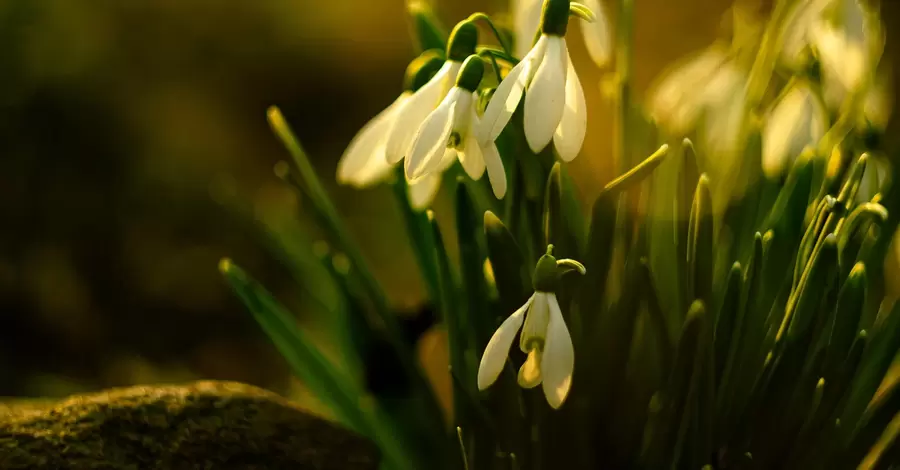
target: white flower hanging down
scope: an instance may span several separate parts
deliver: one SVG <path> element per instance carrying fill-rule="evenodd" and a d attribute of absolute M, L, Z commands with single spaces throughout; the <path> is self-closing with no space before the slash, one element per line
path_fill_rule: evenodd
<path fill-rule="evenodd" d="M 594 14 L 593 22 L 581 23 L 581 31 L 587 51 L 592 60 L 600 67 L 604 66 L 610 61 L 612 49 L 610 23 L 599 0 L 582 0 L 582 4 Z M 519 58 L 525 57 L 532 47 L 533 40 L 541 25 L 541 16 L 544 0 L 513 0 L 512 6 L 514 21 L 515 44 L 514 53 Z"/>
<path fill-rule="evenodd" d="M 762 159 L 763 171 L 768 178 L 778 178 L 803 151 L 808 146 L 816 146 L 826 131 L 826 112 L 823 105 L 814 95 L 807 85 L 799 81 L 791 86 L 775 104 L 765 120 L 762 137 L 763 141 Z"/>
<path fill-rule="evenodd" d="M 574 364 L 574 348 L 555 293 L 561 275 L 572 269 L 585 274 L 585 267 L 573 259 L 556 260 L 551 254 L 553 248 L 551 244 L 536 265 L 534 276 L 535 292 L 527 302 L 504 321 L 494 334 L 486 347 L 479 366 L 477 381 L 478 389 L 483 391 L 496 381 L 503 369 L 516 334 L 521 329 L 519 345 L 521 350 L 527 357 L 518 374 L 517 383 L 524 388 L 532 388 L 541 385 L 548 404 L 555 409 L 560 408 L 566 399 L 571 387 Z"/>
<path fill-rule="evenodd" d="M 396 111 L 396 118 L 392 124 L 386 146 L 386 155 L 389 163 L 395 164 L 401 161 L 408 153 L 415 133 L 425 119 L 446 96 L 456 79 L 464 60 L 475 52 L 478 34 L 476 26 L 470 22 L 464 20 L 456 26 L 450 36 L 447 49 L 447 60 L 438 72 L 424 85 L 410 97 L 401 104 Z"/>
<path fill-rule="evenodd" d="M 569 56 L 565 38 L 568 23 L 570 4 L 569 0 L 545 0 L 541 21 L 541 36 L 533 47 L 500 83 L 485 111 L 478 137 L 481 142 L 494 142 L 510 120 L 524 93 L 525 98 L 524 117 L 525 136 L 531 150 L 536 153 L 544 149 L 552 140 L 559 157 L 564 161 L 572 161 L 580 151 L 585 136 L 587 119 L 586 104 L 582 88 Z"/>
<path fill-rule="evenodd" d="M 359 189 L 370 187 L 389 178 L 394 166 L 387 161 L 386 154 L 387 137 L 397 115 L 397 111 L 413 94 L 444 62 L 434 54 L 426 52 L 410 63 L 407 69 L 404 91 L 393 103 L 369 121 L 356 135 L 351 141 L 338 163 L 336 178 L 338 183 L 352 186 Z M 411 205 L 418 211 L 429 207 L 441 181 L 439 175 L 421 179 L 408 187 Z"/>
<path fill-rule="evenodd" d="M 454 86 L 437 108 L 428 115 L 416 133 L 405 162 L 406 177 L 415 183 L 420 178 L 441 172 L 458 158 L 467 174 L 473 179 L 480 179 L 486 169 L 495 196 L 499 199 L 504 197 L 507 187 L 507 181 L 504 168 L 496 144 L 492 141 L 480 142 L 476 139 L 474 130 L 479 126 L 480 120 L 476 111 L 477 96 L 476 92 L 484 73 L 484 62 L 476 55 L 471 55 L 464 63 Z"/>

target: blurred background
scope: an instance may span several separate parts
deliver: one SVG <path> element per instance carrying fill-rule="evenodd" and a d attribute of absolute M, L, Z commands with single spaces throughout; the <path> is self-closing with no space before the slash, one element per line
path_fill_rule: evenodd
<path fill-rule="evenodd" d="M 216 265 L 223 255 L 236 259 L 316 328 L 289 274 L 261 240 L 255 216 L 271 207 L 296 208 L 303 218 L 303 204 L 273 176 L 272 165 L 288 156 L 271 134 L 264 114 L 268 105 L 279 105 L 303 142 L 395 305 L 415 311 L 423 301 L 422 286 L 405 242 L 401 220 L 387 187 L 359 191 L 334 185 L 334 171 L 341 152 L 358 129 L 398 95 L 405 66 L 415 55 L 404 0 L 268 0 L 223 2 L 212 0 L 0 0 L 0 396 L 57 396 L 115 386 L 205 378 L 243 381 L 285 393 L 292 391 L 285 363 L 221 279 Z M 635 85 L 640 93 L 668 63 L 723 34 L 722 17 L 730 2 L 719 0 L 637 0 Z M 585 200 L 591 200 L 611 175 L 611 107 L 601 91 L 604 74 L 587 59 L 581 40 L 569 42 L 589 103 L 589 134 L 584 152 L 570 167 Z M 493 14 L 507 10 L 505 0 L 445 1 L 434 5 L 446 27 L 478 10 Z M 443 194 L 435 206 L 440 218 L 449 212 L 449 194 Z M 607 13 L 614 18 L 614 6 L 606 0 Z"/>

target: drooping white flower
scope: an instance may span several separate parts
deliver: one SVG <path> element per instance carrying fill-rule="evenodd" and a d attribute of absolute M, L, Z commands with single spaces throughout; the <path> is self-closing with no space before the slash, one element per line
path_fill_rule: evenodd
<path fill-rule="evenodd" d="M 608 18 L 599 0 L 583 0 L 583 4 L 594 13 L 594 21 L 581 23 L 581 30 L 587 51 L 592 60 L 600 67 L 605 66 L 610 60 L 612 48 L 610 26 Z M 541 25 L 541 16 L 544 0 L 513 0 L 512 7 L 514 20 L 515 44 L 515 55 L 520 58 L 525 57 L 531 49 L 533 40 Z"/>
<path fill-rule="evenodd" d="M 866 10 L 860 0 L 830 0 L 822 10 L 820 16 L 811 23 L 809 31 L 811 43 L 821 64 L 823 77 L 832 76 L 843 89 L 849 92 L 856 91 L 863 84 L 864 78 L 873 72 L 881 53 L 882 41 L 880 24 L 876 17 Z"/>
<path fill-rule="evenodd" d="M 509 351 L 517 333 L 521 330 L 519 343 L 521 351 L 527 355 L 527 359 L 520 369 L 517 380 L 522 388 L 531 388 L 541 385 L 549 405 L 556 410 L 561 407 L 570 391 L 574 366 L 574 348 L 556 296 L 554 292 L 561 274 L 573 268 L 584 275 L 584 266 L 574 260 L 556 260 L 551 254 L 552 244 L 544 256 L 540 259 L 535 270 L 535 291 L 525 304 L 508 317 L 495 332 L 486 347 L 480 363 L 477 380 L 478 390 L 485 390 L 497 380 L 506 362 Z"/>
<path fill-rule="evenodd" d="M 475 54 L 466 60 L 458 76 L 456 84 L 449 92 L 440 105 L 429 114 L 415 134 L 405 165 L 407 178 L 415 182 L 421 177 L 441 171 L 458 158 L 467 174 L 474 179 L 480 179 L 486 169 L 494 194 L 498 199 L 504 197 L 507 187 L 507 181 L 504 168 L 496 144 L 492 141 L 479 142 L 474 133 L 481 122 L 476 109 L 477 96 L 476 92 L 484 71 L 484 62 Z"/>
<path fill-rule="evenodd" d="M 570 161 L 576 157 L 582 146 L 586 130 L 586 105 L 582 87 L 570 59 L 565 38 L 569 9 L 569 0 L 546 0 L 542 21 L 542 33 L 536 44 L 499 84 L 483 116 L 478 138 L 482 142 L 494 142 L 510 120 L 521 99 L 525 95 L 524 118 L 524 128 L 526 140 L 531 150 L 536 153 L 542 151 L 552 140 L 561 160 Z"/>
<path fill-rule="evenodd" d="M 648 110 L 652 119 L 674 135 L 685 135 L 693 129 L 702 115 L 711 109 L 719 108 L 726 104 L 735 102 L 734 96 L 745 86 L 746 76 L 731 59 L 728 46 L 720 43 L 716 43 L 702 51 L 673 65 L 651 89 Z"/>
<path fill-rule="evenodd" d="M 770 178 L 777 178 L 782 174 L 807 146 L 815 146 L 824 135 L 826 128 L 826 112 L 823 105 L 814 95 L 806 84 L 798 82 L 793 85 L 773 106 L 766 118 L 762 133 L 763 145 L 762 158 L 763 172 Z"/>
<path fill-rule="evenodd" d="M 461 68 L 463 60 L 475 52 L 475 48 L 477 41 L 477 27 L 469 21 L 463 21 L 455 27 L 448 41 L 447 60 L 437 73 L 401 105 L 396 109 L 396 117 L 390 129 L 386 147 L 386 155 L 389 163 L 396 164 L 406 157 L 416 131 L 425 119 L 445 97 L 450 90 Z"/>
<path fill-rule="evenodd" d="M 394 102 L 364 125 L 351 141 L 338 163 L 336 177 L 338 183 L 349 185 L 359 189 L 370 187 L 389 178 L 395 165 L 388 162 L 386 156 L 387 138 L 397 116 L 397 112 L 413 94 L 441 65 L 443 61 L 431 53 L 425 52 L 407 67 L 405 90 Z M 410 184 L 408 191 L 411 204 L 415 210 L 423 210 L 429 207 L 439 187 L 440 175 Z"/>

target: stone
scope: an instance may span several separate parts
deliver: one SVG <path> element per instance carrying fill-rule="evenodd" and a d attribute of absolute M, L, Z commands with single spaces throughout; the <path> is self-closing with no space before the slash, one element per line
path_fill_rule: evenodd
<path fill-rule="evenodd" d="M 379 460 L 377 449 L 369 440 L 324 419 L 313 415 L 274 393 L 244 384 L 228 382 L 203 381 L 183 385 L 139 386 L 70 397 L 61 401 L 21 401 L 0 405 L 0 469 L 134 469 L 295 469 L 338 470 L 377 469 Z"/>

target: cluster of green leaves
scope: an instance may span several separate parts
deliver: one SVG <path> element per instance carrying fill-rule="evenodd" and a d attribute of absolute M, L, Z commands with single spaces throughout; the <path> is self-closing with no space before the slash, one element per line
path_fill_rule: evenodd
<path fill-rule="evenodd" d="M 856 198 L 868 158 L 849 145 L 824 169 L 823 159 L 800 156 L 784 182 L 758 178 L 747 183 L 742 195 L 714 205 L 710 180 L 689 141 L 664 147 L 605 186 L 586 218 L 570 178 L 549 150 L 534 156 L 524 143 L 521 109 L 497 142 L 511 181 L 508 195 L 501 203 L 487 196 L 486 183 L 459 177 L 455 188 L 455 234 L 441 229 L 431 214 L 411 210 L 401 169 L 392 183 L 432 308 L 448 332 L 454 410 L 448 423 L 417 360 L 414 340 L 391 307 L 317 178 L 304 151 L 277 109 L 271 108 L 268 120 L 293 157 L 294 168 L 280 174 L 308 200 L 334 251 L 325 253 L 278 238 L 279 251 L 301 281 L 323 274 L 337 294 L 349 337 L 339 342 L 347 364 L 337 365 L 319 351 L 283 305 L 231 261 L 222 262 L 224 275 L 304 383 L 344 425 L 374 440 L 382 451 L 384 469 L 705 468 L 852 468 L 864 461 L 883 467 L 900 460 L 900 440 L 884 433 L 900 409 L 900 385 L 883 381 L 900 345 L 900 309 L 883 302 L 883 261 L 897 222 L 889 193 L 863 203 Z M 516 385 L 516 370 L 526 358 L 514 346 L 507 369 L 490 389 L 479 393 L 475 382 L 480 355 L 497 326 L 531 295 L 531 269 L 551 242 L 556 256 L 581 260 L 588 275 L 565 282 L 557 293 L 577 353 L 572 391 L 561 410 L 550 410 L 539 389 L 525 390 Z M 656 139 L 649 132 L 625 134 L 623 155 L 634 156 Z M 759 136 L 751 136 L 743 157 L 747 165 L 760 167 Z M 437 42 L 445 36 L 423 21 L 424 37 Z M 444 242 L 455 235 L 459 257 L 451 260 Z M 628 118 L 628 100 L 619 101 L 623 118 Z"/>

